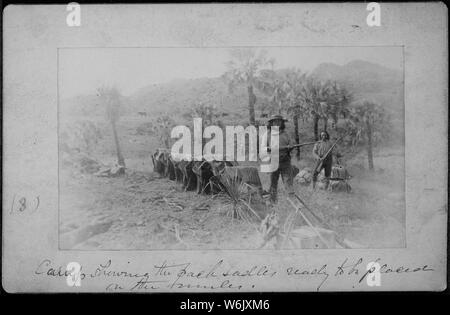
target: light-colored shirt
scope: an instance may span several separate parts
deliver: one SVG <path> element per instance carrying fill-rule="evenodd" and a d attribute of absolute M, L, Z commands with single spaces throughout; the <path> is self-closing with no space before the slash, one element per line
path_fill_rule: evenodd
<path fill-rule="evenodd" d="M 322 140 L 314 145 L 313 151 L 313 155 L 317 158 L 323 158 L 323 157 L 330 149 L 333 145 L 334 144 L 330 141 L 329 140 L 325 141 Z M 330 153 L 327 157 L 327 159 L 331 158 L 333 153 L 334 152 L 330 152 Z M 337 151 L 336 145 L 333 149 L 335 151 Z M 339 156 L 339 152 L 334 155 Z"/>

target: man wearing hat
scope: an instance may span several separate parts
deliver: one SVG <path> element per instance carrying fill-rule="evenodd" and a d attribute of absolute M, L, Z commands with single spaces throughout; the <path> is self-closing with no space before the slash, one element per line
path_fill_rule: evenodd
<path fill-rule="evenodd" d="M 270 118 L 268 122 L 268 126 L 269 130 L 274 126 L 278 126 L 279 130 L 279 166 L 277 170 L 271 173 L 270 180 L 270 189 L 271 201 L 276 204 L 277 200 L 277 190 L 279 177 L 281 176 L 286 189 L 289 195 L 294 195 L 293 180 L 293 173 L 291 163 L 291 158 L 290 153 L 292 149 L 290 146 L 294 144 L 285 130 L 285 123 L 288 119 L 284 119 L 282 115 L 275 115 Z"/>

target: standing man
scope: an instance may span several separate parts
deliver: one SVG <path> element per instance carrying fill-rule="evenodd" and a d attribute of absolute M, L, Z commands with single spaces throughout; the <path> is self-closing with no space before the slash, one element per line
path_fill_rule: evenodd
<path fill-rule="evenodd" d="M 313 155 L 317 160 L 317 167 L 313 171 L 312 186 L 314 190 L 318 175 L 323 168 L 325 171 L 325 188 L 328 188 L 329 183 L 329 179 L 331 175 L 332 169 L 333 158 L 332 158 L 334 147 L 328 154 L 328 152 L 332 147 L 333 145 L 330 140 L 330 137 L 327 131 L 322 131 L 320 135 L 320 141 L 314 145 L 313 151 Z M 338 152 L 334 155 L 338 158 L 341 156 Z"/>
<path fill-rule="evenodd" d="M 293 182 L 293 171 L 291 163 L 291 158 L 290 154 L 292 149 L 291 145 L 294 144 L 285 130 L 285 123 L 287 120 L 280 115 L 274 115 L 268 122 L 269 131 L 274 126 L 279 126 L 279 166 L 277 170 L 271 173 L 270 178 L 270 198 L 272 203 L 277 203 L 277 193 L 278 181 L 281 174 L 283 182 L 288 193 L 291 197 L 294 193 Z"/>

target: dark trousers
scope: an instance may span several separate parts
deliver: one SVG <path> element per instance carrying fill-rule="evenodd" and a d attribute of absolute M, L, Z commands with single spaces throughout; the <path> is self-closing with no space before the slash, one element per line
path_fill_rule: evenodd
<path fill-rule="evenodd" d="M 331 175 L 332 169 L 332 158 L 329 158 L 324 160 L 320 168 L 316 170 L 313 174 L 313 187 L 315 187 L 315 184 L 317 181 L 318 174 L 320 173 L 322 169 L 324 169 L 326 181 L 327 181 L 327 185 L 328 187 L 328 182 Z"/>
<path fill-rule="evenodd" d="M 286 163 L 280 163 L 279 167 L 276 171 L 271 173 L 270 178 L 270 191 L 272 203 L 277 201 L 277 197 L 278 181 L 281 174 L 282 179 L 288 194 L 294 194 L 293 181 L 293 171 L 290 162 Z"/>

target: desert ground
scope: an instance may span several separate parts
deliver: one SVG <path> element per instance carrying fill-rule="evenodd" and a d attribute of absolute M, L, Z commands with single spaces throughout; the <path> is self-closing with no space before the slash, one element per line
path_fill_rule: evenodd
<path fill-rule="evenodd" d="M 116 162 L 115 152 L 110 125 L 103 119 L 94 120 L 102 135 L 87 160 L 64 151 L 64 140 L 60 140 L 60 175 L 59 180 L 60 216 L 60 249 L 99 250 L 237 249 L 256 249 L 261 243 L 261 236 L 258 230 L 259 222 L 247 222 L 230 216 L 232 205 L 227 195 L 223 193 L 215 195 L 200 195 L 193 191 L 184 191 L 180 184 L 163 177 L 153 171 L 151 155 L 158 147 L 157 139 L 139 131 L 152 117 L 129 116 L 121 117 L 117 128 L 127 169 L 125 175 L 116 177 L 103 177 L 95 175 L 99 168 L 111 166 Z M 364 150 L 344 152 L 343 162 L 352 177 L 349 182 L 352 188 L 351 193 L 319 190 L 313 191 L 310 186 L 295 185 L 296 192 L 315 213 L 341 235 L 361 247 L 370 248 L 405 247 L 404 160 L 404 150 L 403 145 L 393 142 L 375 148 L 374 155 L 375 171 L 369 171 L 367 165 L 367 155 Z M 300 169 L 313 166 L 314 162 L 311 155 L 311 147 L 302 148 L 300 161 L 293 157 L 292 162 Z M 279 201 L 275 208 L 278 212 L 289 213 L 294 210 L 285 199 L 286 194 L 282 182 L 279 186 Z M 305 142 L 310 128 L 309 123 L 300 130 L 301 142 Z M 259 173 L 265 190 L 269 190 L 269 174 Z M 264 216 L 274 209 L 265 206 L 259 209 L 260 215 Z M 76 120 L 62 122 L 62 126 L 68 126 Z M 293 129 L 288 123 L 287 129 Z"/>

